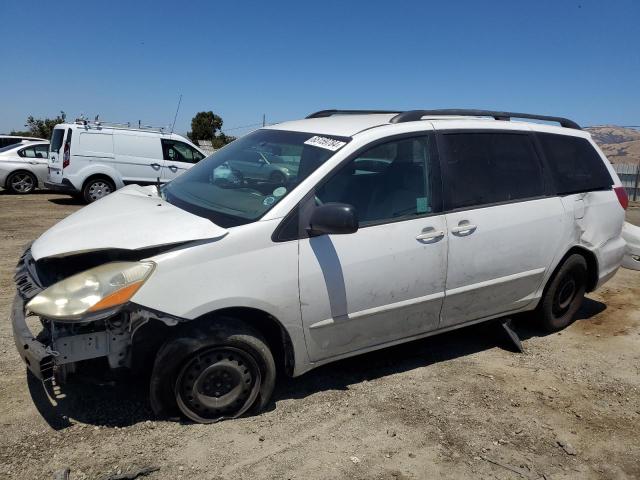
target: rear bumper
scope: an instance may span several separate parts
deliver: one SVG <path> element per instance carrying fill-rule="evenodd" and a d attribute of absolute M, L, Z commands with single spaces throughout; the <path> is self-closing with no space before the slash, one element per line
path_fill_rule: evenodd
<path fill-rule="evenodd" d="M 16 295 L 14 299 L 10 315 L 12 325 L 14 340 L 19 354 L 29 369 L 35 376 L 41 380 L 47 380 L 53 378 L 54 364 L 54 357 L 47 351 L 47 347 L 36 339 L 26 323 L 24 312 L 24 302 L 20 296 Z"/>
<path fill-rule="evenodd" d="M 626 243 L 626 250 L 622 265 L 623 267 L 634 270 L 640 270 L 640 227 L 627 222 L 624 226 L 622 235 Z"/>
<path fill-rule="evenodd" d="M 44 188 L 52 190 L 57 192 L 66 193 L 78 193 L 79 191 L 69 180 L 64 178 L 61 183 L 55 183 L 47 181 L 44 182 Z"/>

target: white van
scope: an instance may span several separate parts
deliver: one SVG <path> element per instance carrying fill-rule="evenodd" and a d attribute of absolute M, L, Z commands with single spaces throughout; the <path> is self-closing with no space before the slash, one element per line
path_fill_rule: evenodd
<path fill-rule="evenodd" d="M 52 133 L 48 165 L 49 171 L 45 187 L 54 190 L 81 196 L 88 204 L 128 184 L 146 185 L 167 182 L 175 178 L 206 156 L 203 152 L 185 138 L 174 133 L 165 133 L 160 129 L 131 128 L 126 125 L 117 124 L 91 123 L 82 120 L 72 124 L 60 124 L 55 127 Z"/>
<path fill-rule="evenodd" d="M 265 408 L 274 388 L 276 371 L 296 376 L 328 362 L 504 316 L 535 310 L 527 319 L 552 332 L 570 325 L 586 293 L 600 287 L 618 271 L 627 245 L 621 235 L 628 198 L 613 168 L 587 132 L 568 119 L 518 113 L 466 110 L 389 112 L 320 111 L 304 119 L 263 128 L 232 142 L 177 179 L 159 188 L 130 186 L 67 217 L 36 240 L 20 258 L 15 277 L 18 292 L 11 312 L 17 349 L 33 374 L 46 381 L 56 374 L 61 379 L 98 357 L 112 369 L 152 369 L 149 388 L 152 408 L 160 415 L 180 413 L 197 422 L 212 422 Z M 239 175 L 228 166 L 254 152 L 292 164 L 287 179 Z M 29 315 L 39 317 L 44 329 L 36 339 L 25 320 Z M 511 117 L 559 122 L 561 126 L 511 121 Z"/>

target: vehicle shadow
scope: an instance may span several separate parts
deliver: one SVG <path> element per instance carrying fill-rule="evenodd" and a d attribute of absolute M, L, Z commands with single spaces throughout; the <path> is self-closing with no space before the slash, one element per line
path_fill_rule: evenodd
<path fill-rule="evenodd" d="M 290 378 L 280 375 L 273 398 L 266 410 L 275 410 L 278 401 L 289 399 L 300 399 L 321 391 L 334 390 L 346 390 L 352 385 L 466 356 L 496 347 L 514 351 L 513 344 L 501 325 L 500 319 L 467 327 L 346 359 L 323 366 L 296 378 Z M 55 430 L 61 430 L 71 425 L 71 420 L 89 424 L 112 427 L 124 427 L 155 418 L 149 404 L 147 379 L 127 377 L 116 381 L 105 381 L 101 383 L 92 376 L 77 377 L 62 388 L 46 388 L 32 374 L 28 373 L 28 387 L 35 406 L 45 421 Z M 536 326 L 536 315 L 529 313 L 513 317 L 512 326 L 522 340 L 550 335 Z M 604 303 L 586 298 L 576 317 L 577 322 L 587 321 L 607 309 Z"/>
<path fill-rule="evenodd" d="M 77 205 L 81 206 L 86 204 L 84 203 L 82 199 L 71 196 L 67 196 L 69 197 L 55 198 L 48 199 L 49 202 L 59 205 Z"/>
<path fill-rule="evenodd" d="M 94 378 L 80 377 L 74 379 L 62 387 L 46 386 L 27 370 L 27 386 L 34 404 L 39 413 L 52 429 L 61 430 L 70 426 L 72 421 L 107 427 L 123 427 L 154 419 L 153 413 L 150 407 L 148 397 L 148 380 L 142 381 L 138 378 L 125 378 L 115 382 L 111 381 L 97 382 Z"/>
<path fill-rule="evenodd" d="M 431 365 L 498 347 L 519 354 L 510 338 L 501 325 L 501 319 L 474 325 L 339 361 L 318 368 L 298 378 L 280 378 L 269 409 L 273 409 L 279 400 L 294 398 L 303 398 L 316 392 L 328 390 L 346 390 L 351 385 Z M 512 328 L 516 331 L 521 340 L 547 336 L 553 334 L 542 329 L 536 322 L 536 314 L 531 312 L 513 316 Z M 576 322 L 588 321 L 606 309 L 606 304 L 586 297 L 582 306 L 576 315 Z"/>

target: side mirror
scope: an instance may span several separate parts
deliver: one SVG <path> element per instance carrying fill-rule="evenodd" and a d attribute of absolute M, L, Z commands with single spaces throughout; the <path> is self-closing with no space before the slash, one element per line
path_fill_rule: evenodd
<path fill-rule="evenodd" d="M 311 216 L 309 227 L 306 228 L 311 237 L 324 234 L 346 234 L 355 233 L 359 227 L 356 209 L 352 205 L 340 203 L 328 203 L 315 208 Z"/>

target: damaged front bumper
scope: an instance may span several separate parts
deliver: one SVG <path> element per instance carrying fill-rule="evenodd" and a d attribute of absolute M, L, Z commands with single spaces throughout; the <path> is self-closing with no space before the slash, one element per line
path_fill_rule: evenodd
<path fill-rule="evenodd" d="M 157 324 L 167 327 L 172 326 L 184 320 L 131 303 L 126 304 L 108 316 L 88 316 L 84 319 L 70 321 L 54 320 L 35 316 L 31 317 L 25 309 L 26 304 L 46 287 L 56 281 L 39 271 L 28 247 L 21 257 L 16 269 L 14 278 L 17 290 L 13 303 L 10 315 L 16 347 L 22 359 L 30 370 L 37 378 L 46 381 L 56 377 L 60 382 L 66 378 L 66 374 L 74 371 L 78 362 L 105 357 L 110 369 L 128 368 L 132 367 L 132 353 L 134 349 L 134 337 L 145 350 L 162 339 Z M 32 331 L 31 326 L 38 325 L 40 332 Z M 140 329 L 148 323 L 152 328 Z M 150 323 L 151 319 L 159 322 Z"/>
<path fill-rule="evenodd" d="M 61 367 L 73 367 L 78 362 L 102 357 L 106 357 L 112 369 L 130 366 L 130 351 L 134 331 L 148 320 L 145 315 L 133 315 L 126 313 L 104 320 L 74 324 L 62 323 L 50 321 L 46 322 L 43 332 L 37 335 L 32 332 L 27 323 L 23 299 L 16 294 L 11 313 L 11 319 L 15 343 L 21 357 L 31 372 L 38 378 L 44 381 L 50 380 Z"/>
<path fill-rule="evenodd" d="M 54 371 L 54 356 L 48 346 L 38 341 L 32 333 L 27 324 L 24 312 L 24 300 L 17 294 L 14 299 L 10 315 L 15 343 L 19 354 L 31 372 L 38 378 L 42 380 L 49 380 L 53 377 Z"/>

